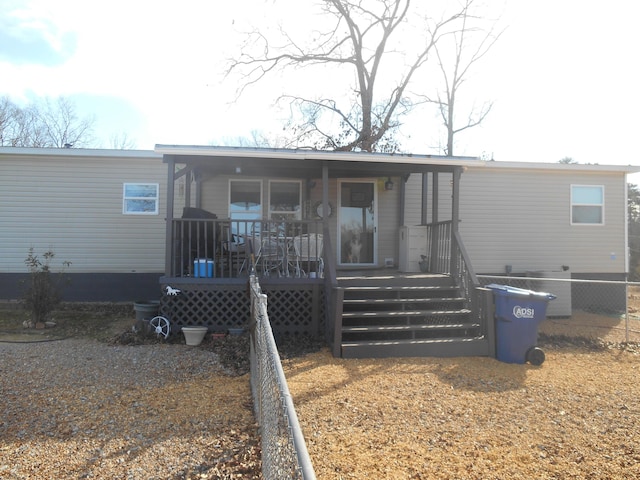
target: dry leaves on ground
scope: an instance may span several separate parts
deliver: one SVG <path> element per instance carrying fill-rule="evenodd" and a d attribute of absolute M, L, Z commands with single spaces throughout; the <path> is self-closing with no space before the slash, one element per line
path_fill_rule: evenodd
<path fill-rule="evenodd" d="M 540 327 L 547 360 L 542 366 L 510 365 L 488 358 L 345 360 L 333 358 L 327 350 L 295 358 L 318 347 L 317 341 L 295 342 L 283 351 L 286 374 L 318 479 L 373 478 L 474 478 L 640 478 L 640 450 L 634 439 L 640 434 L 638 388 L 638 344 L 622 345 L 625 331 L 619 318 L 600 324 L 587 316 L 565 321 L 546 322 Z M 260 447 L 251 407 L 246 358 L 247 338 L 231 338 L 224 342 L 205 342 L 201 348 L 153 342 L 148 346 L 126 335 L 120 339 L 132 346 L 107 345 L 86 339 L 23 345 L 0 344 L 0 384 L 4 405 L 0 428 L 0 478 L 126 478 L 135 479 L 260 478 Z M 577 322 L 592 333 L 584 339 L 573 339 Z"/>
<path fill-rule="evenodd" d="M 286 374 L 316 473 L 322 479 L 371 478 L 461 479 L 602 478 L 640 478 L 640 447 L 636 441 L 640 431 L 640 400 L 638 396 L 637 379 L 640 371 L 638 355 L 623 350 L 572 348 L 555 349 L 545 346 L 548 360 L 540 367 L 506 364 L 490 358 L 425 358 L 346 360 L 334 358 L 326 351 L 286 362 Z"/>

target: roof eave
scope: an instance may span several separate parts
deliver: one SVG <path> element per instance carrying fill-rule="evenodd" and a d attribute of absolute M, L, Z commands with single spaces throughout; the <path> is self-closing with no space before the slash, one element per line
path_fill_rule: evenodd
<path fill-rule="evenodd" d="M 233 147 L 191 146 L 165 145 L 157 144 L 154 152 L 175 157 L 218 157 L 252 159 L 250 158 L 309 161 L 387 163 L 413 165 L 426 165 L 431 164 L 455 166 L 477 165 L 485 162 L 474 157 L 451 157 L 431 155 L 393 154 L 362 152 L 323 151 L 296 149 L 297 150 Z"/>

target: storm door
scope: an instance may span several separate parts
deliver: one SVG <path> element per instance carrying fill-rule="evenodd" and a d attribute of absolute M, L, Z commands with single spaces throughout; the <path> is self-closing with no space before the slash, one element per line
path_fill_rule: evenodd
<path fill-rule="evenodd" d="M 377 264 L 377 222 L 376 199 L 376 182 L 371 180 L 353 181 L 339 180 L 338 185 L 339 190 L 338 197 L 338 264 L 344 266 L 369 266 Z"/>

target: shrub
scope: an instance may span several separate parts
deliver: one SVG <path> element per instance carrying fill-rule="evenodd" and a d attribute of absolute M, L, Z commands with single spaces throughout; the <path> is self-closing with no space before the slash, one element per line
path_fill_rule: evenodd
<path fill-rule="evenodd" d="M 44 253 L 41 258 L 35 254 L 33 246 L 31 247 L 27 257 L 24 262 L 28 267 L 30 274 L 28 281 L 28 286 L 23 297 L 24 307 L 31 311 L 31 321 L 34 323 L 41 323 L 46 321 L 49 315 L 61 301 L 60 285 L 61 287 L 62 277 L 54 279 L 51 269 L 51 262 L 55 255 L 53 251 L 49 250 Z M 65 268 L 71 265 L 71 262 L 66 261 L 62 263 Z"/>

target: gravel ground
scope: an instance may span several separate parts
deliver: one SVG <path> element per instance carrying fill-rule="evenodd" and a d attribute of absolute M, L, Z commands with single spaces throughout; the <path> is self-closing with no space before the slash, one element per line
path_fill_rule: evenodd
<path fill-rule="evenodd" d="M 217 355 L 210 350 L 171 344 L 116 346 L 84 338 L 36 343 L 0 343 L 0 389 L 2 401 L 2 415 L 0 421 L 0 479 L 141 479 L 260 478 L 259 445 L 252 410 L 247 375 L 232 377 L 224 374 Z"/>

